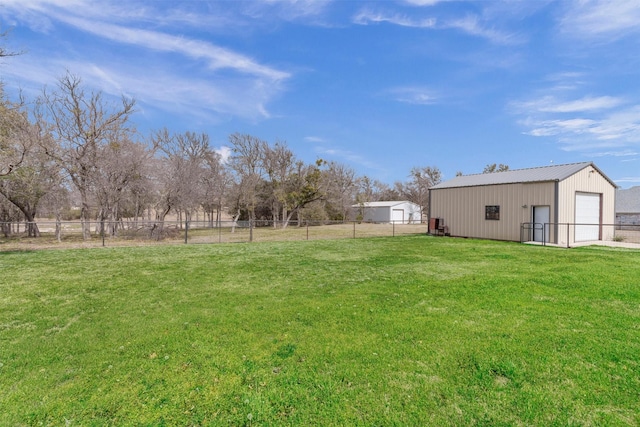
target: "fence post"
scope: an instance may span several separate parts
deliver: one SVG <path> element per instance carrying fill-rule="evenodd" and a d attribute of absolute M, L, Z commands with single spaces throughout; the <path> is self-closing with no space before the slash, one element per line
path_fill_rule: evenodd
<path fill-rule="evenodd" d="M 309 222 L 307 219 L 306 224 L 306 239 L 308 242 L 309 238 Z"/>
<path fill-rule="evenodd" d="M 354 221 L 353 224 L 353 237 L 355 240 L 356 236 L 356 221 Z"/>
<path fill-rule="evenodd" d="M 188 219 L 185 218 L 185 230 L 184 243 L 187 244 L 188 242 L 188 235 L 189 223 Z"/>
<path fill-rule="evenodd" d="M 392 237 L 395 237 L 395 221 L 392 221 Z"/>
<path fill-rule="evenodd" d="M 104 225 L 104 218 L 102 218 L 101 223 L 101 230 L 102 246 L 105 247 L 105 235 L 104 230 L 105 232 Z"/>

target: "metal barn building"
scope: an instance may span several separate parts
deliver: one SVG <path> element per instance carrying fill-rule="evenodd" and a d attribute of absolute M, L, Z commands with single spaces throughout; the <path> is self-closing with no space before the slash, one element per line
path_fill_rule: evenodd
<path fill-rule="evenodd" d="M 352 208 L 362 216 L 362 220 L 366 222 L 389 223 L 402 224 L 417 223 L 421 223 L 421 209 L 419 205 L 408 201 L 381 201 L 379 202 L 367 202 L 360 204 L 353 205 Z"/>
<path fill-rule="evenodd" d="M 429 218 L 438 218 L 439 224 L 445 224 L 449 235 L 453 236 L 515 241 L 535 241 L 569 246 L 575 242 L 605 240 L 613 236 L 613 225 L 615 221 L 615 183 L 591 162 L 557 165 L 484 174 L 460 176 L 430 188 Z"/>
<path fill-rule="evenodd" d="M 625 190 L 618 190 L 616 196 L 616 222 L 620 224 L 633 225 L 640 225 L 640 186 L 635 186 Z"/>

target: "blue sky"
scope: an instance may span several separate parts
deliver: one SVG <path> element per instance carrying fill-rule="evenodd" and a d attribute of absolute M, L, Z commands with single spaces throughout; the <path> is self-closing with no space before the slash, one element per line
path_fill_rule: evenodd
<path fill-rule="evenodd" d="M 208 133 L 215 148 L 225 153 L 229 133 L 248 133 L 271 142 L 285 141 L 300 159 L 311 162 L 318 157 L 347 164 L 359 173 L 390 184 L 406 180 L 413 166 L 437 166 L 448 180 L 458 172 L 479 174 L 488 163 L 506 163 L 513 169 L 592 160 L 623 189 L 640 183 L 640 4 L 637 0 L 489 1 L 391 0 L 370 2 L 333 0 L 169 1 L 1 0 L 0 23 L 2 31 L 11 30 L 5 45 L 24 54 L 2 61 L 0 75 L 8 91 L 20 89 L 29 97 L 36 97 L 45 85 L 50 89 L 67 70 L 83 79 L 86 86 L 118 97 L 123 94 L 137 99 L 137 110 L 133 119 L 143 135 L 165 126 L 175 132 L 191 131 Z"/>

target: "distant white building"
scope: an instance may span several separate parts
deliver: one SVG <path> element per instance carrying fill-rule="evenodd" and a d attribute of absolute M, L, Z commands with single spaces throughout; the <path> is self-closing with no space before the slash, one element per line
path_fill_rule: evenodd
<path fill-rule="evenodd" d="M 357 218 L 365 222 L 404 224 L 417 223 L 421 223 L 421 209 L 419 205 L 408 201 L 382 201 L 378 202 L 368 202 L 352 205 L 354 211 Z"/>

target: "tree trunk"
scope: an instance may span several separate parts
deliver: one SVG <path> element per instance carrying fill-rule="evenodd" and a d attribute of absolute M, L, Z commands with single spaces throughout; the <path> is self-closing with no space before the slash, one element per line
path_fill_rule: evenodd
<path fill-rule="evenodd" d="M 37 225 L 35 221 L 36 209 L 28 204 L 19 203 L 5 196 L 11 203 L 21 211 L 24 216 L 26 220 L 26 224 L 25 229 L 27 232 L 28 237 L 40 237 L 40 233 Z"/>
<path fill-rule="evenodd" d="M 151 237 L 155 237 L 158 241 L 162 238 L 163 234 L 165 217 L 170 212 L 171 208 L 170 206 L 163 211 L 156 213 L 156 222 L 153 226 L 151 230 Z"/>
<path fill-rule="evenodd" d="M 277 206 L 274 202 L 272 205 L 272 210 L 271 208 L 272 213 L 273 229 L 277 228 L 278 219 L 279 219 L 278 215 Z"/>
<path fill-rule="evenodd" d="M 298 209 L 299 208 L 295 208 L 291 210 L 286 218 L 286 219 L 283 224 L 282 229 L 285 229 L 288 225 L 291 219 L 294 214 Z"/>
<path fill-rule="evenodd" d="M 231 233 L 233 233 L 235 232 L 235 228 L 237 224 L 237 222 L 240 216 L 240 211 L 238 211 L 238 212 L 234 218 L 233 219 L 231 230 Z"/>
<path fill-rule="evenodd" d="M 285 204 L 283 204 L 282 209 L 282 214 L 283 224 L 282 229 L 283 229 L 287 227 L 290 216 L 287 215 L 287 208 Z"/>
<path fill-rule="evenodd" d="M 81 216 L 80 216 L 82 232 L 84 240 L 89 240 L 91 236 L 90 225 L 90 218 L 89 220 L 90 208 L 88 202 L 87 191 L 83 188 L 79 188 L 79 192 L 81 197 Z"/>
<path fill-rule="evenodd" d="M 30 210 L 19 207 L 21 211 L 22 211 L 24 215 L 26 220 L 26 224 L 25 229 L 27 232 L 28 237 L 40 237 L 39 229 L 35 221 L 35 217 L 34 213 Z"/>
<path fill-rule="evenodd" d="M 61 233 L 62 229 L 61 224 L 61 220 L 60 213 L 58 212 L 56 212 L 56 218 L 55 235 L 58 242 L 61 243 Z"/>
<path fill-rule="evenodd" d="M 255 208 L 252 208 L 249 212 L 249 242 L 253 242 L 254 221 L 255 217 Z"/>
<path fill-rule="evenodd" d="M 137 228 L 138 220 L 139 201 L 139 196 L 140 195 L 136 194 L 135 202 L 134 219 L 134 228 Z"/>

